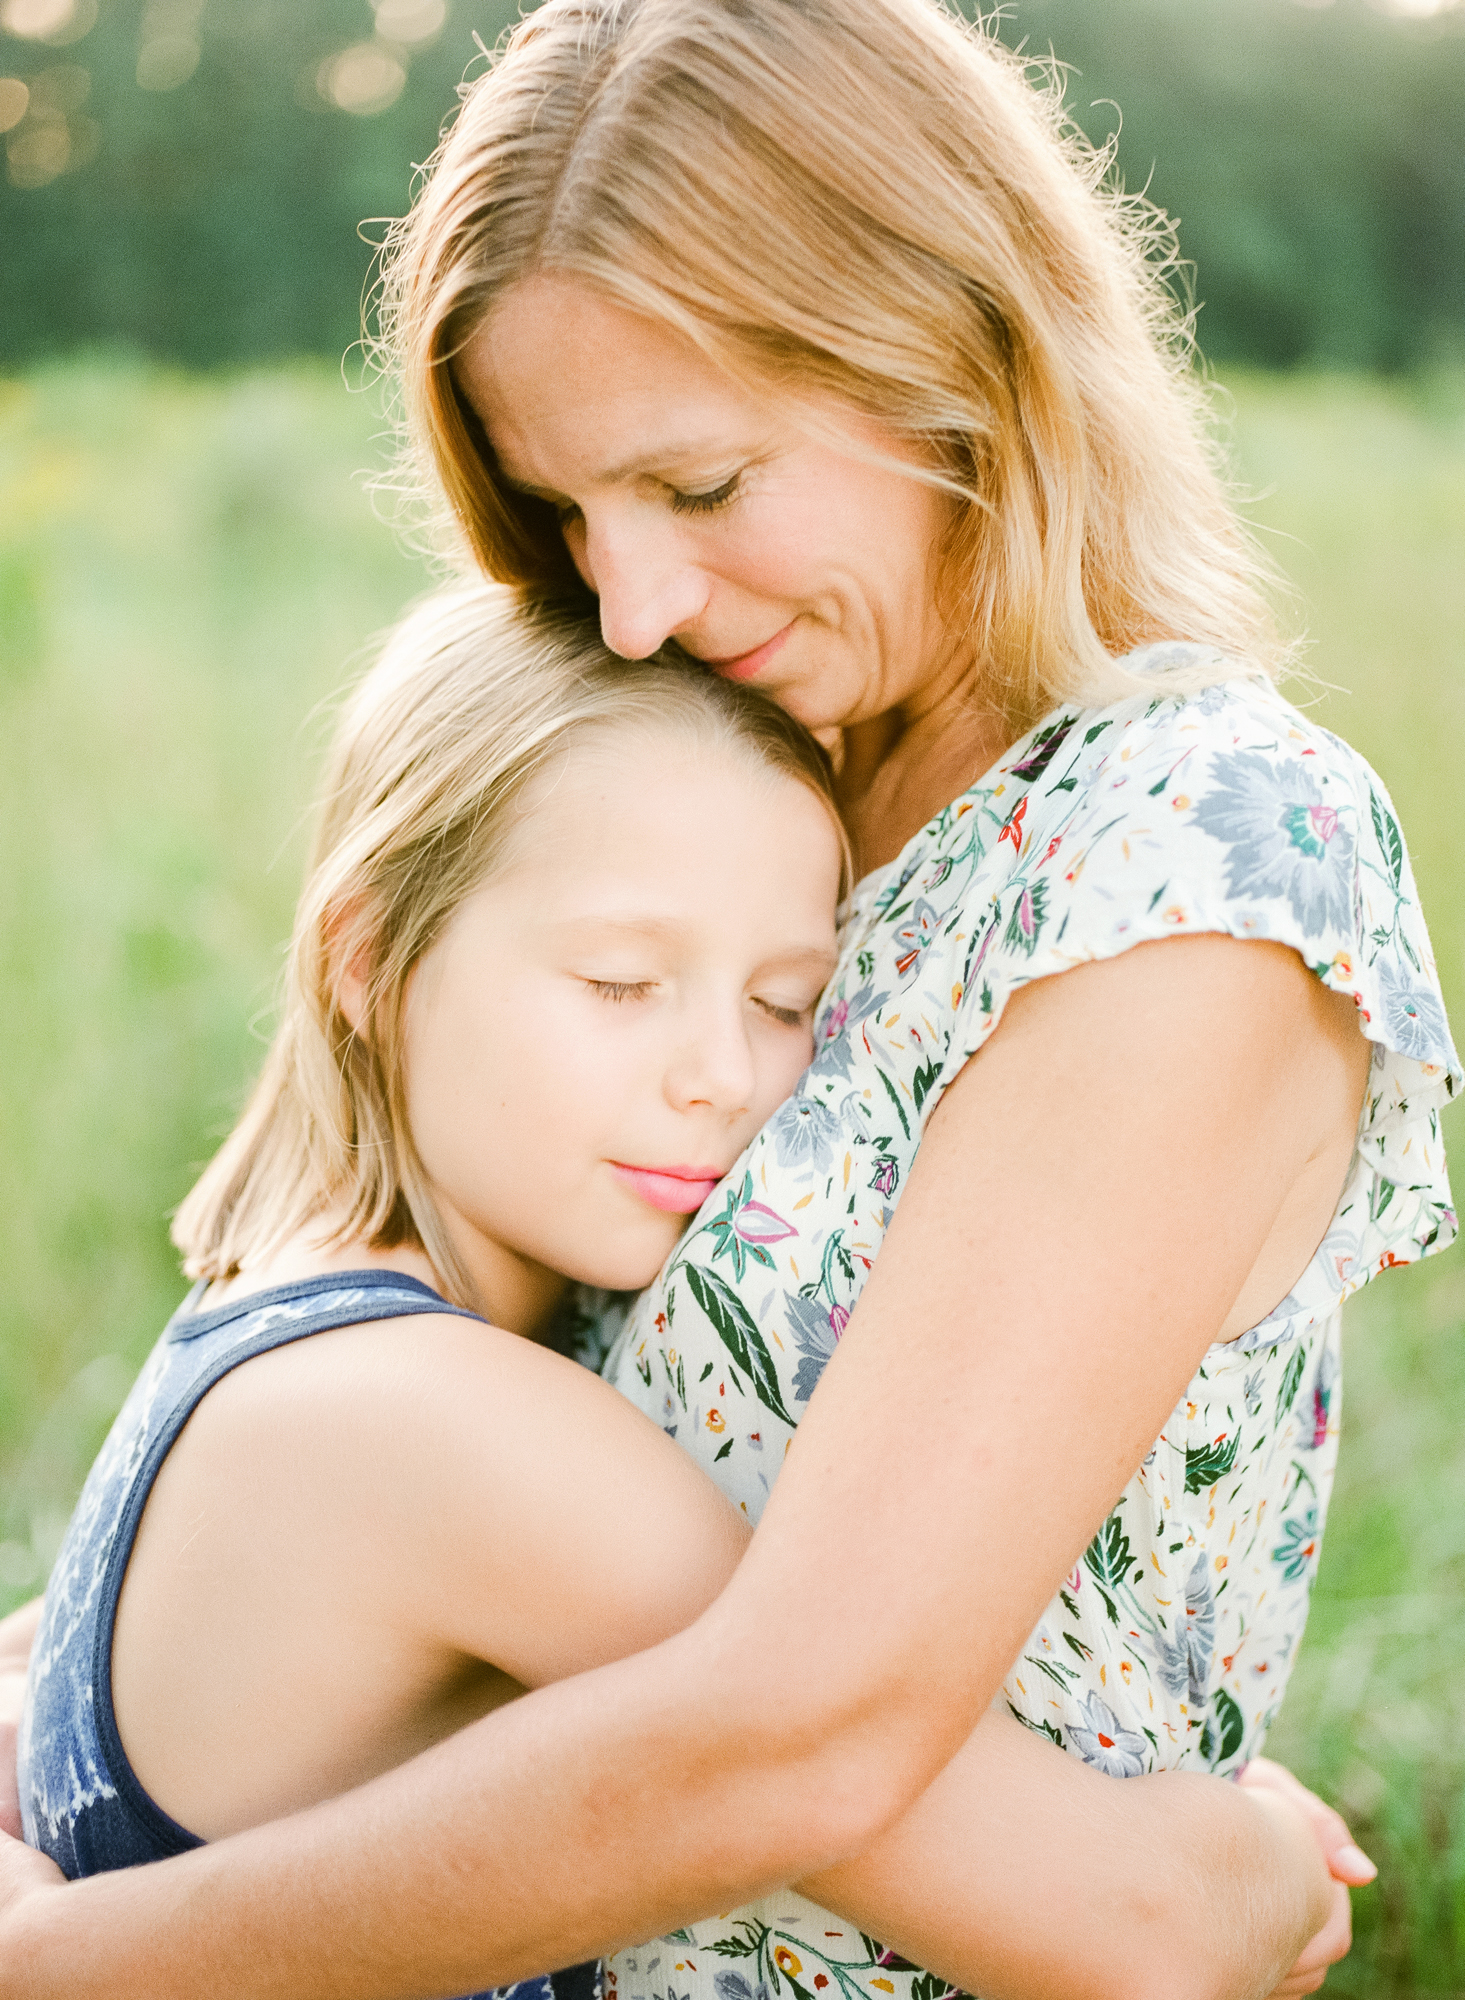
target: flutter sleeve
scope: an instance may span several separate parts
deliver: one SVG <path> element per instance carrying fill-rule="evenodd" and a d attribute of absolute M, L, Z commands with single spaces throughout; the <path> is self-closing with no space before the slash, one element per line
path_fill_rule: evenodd
<path fill-rule="evenodd" d="M 1440 1132 L 1440 1111 L 1463 1083 L 1399 820 L 1381 780 L 1347 744 L 1301 715 L 1263 678 L 1226 681 L 1194 697 L 1134 701 L 1065 717 L 1022 744 L 986 791 L 985 808 L 998 822 L 989 857 L 1003 856 L 986 907 L 971 925 L 944 1081 L 989 1037 L 1011 993 L 1031 981 L 1162 938 L 1208 932 L 1286 944 L 1330 989 L 1350 996 L 1374 1054 L 1353 1176 L 1329 1242 L 1332 1305 L 1378 1271 L 1447 1245 L 1457 1233 Z"/>

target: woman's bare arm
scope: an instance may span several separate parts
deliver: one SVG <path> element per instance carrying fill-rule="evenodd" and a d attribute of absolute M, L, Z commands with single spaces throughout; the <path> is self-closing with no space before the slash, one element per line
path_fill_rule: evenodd
<path fill-rule="evenodd" d="M 0 1986 L 23 1996 L 145 1993 L 157 2000 L 225 1987 L 235 1995 L 400 1996 L 499 1983 L 665 1930 L 857 1854 L 899 1818 L 963 1744 L 1046 1602 L 1142 1459 L 1237 1296 L 1316 1140 L 1317 1107 L 1341 1087 L 1335 1052 L 1318 1021 L 1315 984 L 1294 956 L 1266 946 L 1199 937 L 1143 948 L 1027 988 L 935 1114 L 875 1270 L 810 1406 L 750 1552 L 718 1602 L 688 1631 L 629 1659 L 536 1692 L 348 1797 L 156 1867 L 12 1900 L 0 1932 Z M 1037 1427 L 1062 1478 L 1033 1489 L 1029 1440 Z"/>

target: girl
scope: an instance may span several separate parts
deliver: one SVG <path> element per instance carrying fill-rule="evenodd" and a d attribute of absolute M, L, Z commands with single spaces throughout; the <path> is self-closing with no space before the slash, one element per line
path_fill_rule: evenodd
<path fill-rule="evenodd" d="M 184 1852 L 366 1781 L 526 1689 L 654 1645 L 699 1615 L 732 1573 L 746 1522 L 670 1438 L 553 1345 L 567 1279 L 624 1290 L 650 1281 L 685 1225 L 807 1067 L 814 1003 L 832 968 L 845 850 L 820 750 L 778 707 L 753 693 L 674 666 L 613 663 L 578 621 L 519 611 L 509 594 L 481 586 L 442 596 L 407 619 L 343 716 L 294 942 L 284 1018 L 250 1108 L 180 1211 L 174 1231 L 196 1285 L 154 1351 L 91 1474 L 53 1576 L 35 1646 L 20 1760 L 27 1835 L 74 1877 Z M 1144 1827 L 1147 1847 L 1187 1822 L 1172 1868 L 1216 1867 L 1204 1844 L 1225 1829 L 1282 1877 L 1266 1919 L 1251 1934 L 1220 1884 L 1213 1911 L 1230 1975 L 1285 1962 L 1322 1918 L 1327 1881 L 1303 1827 L 1207 1780 L 1197 1815 L 1186 1787 L 1106 1787 L 994 1715 L 971 1753 L 972 1825 L 1007 1807 L 1031 1820 L 1065 1809 L 1097 1885 L 1023 1954 L 952 1956 L 960 1976 L 1022 1992 L 1056 1969 L 1099 1991 L 1116 1920 L 1161 1962 L 1185 1929 L 1147 1868 L 1115 1883 L 1094 1837 Z M 916 1826 L 863 1864 L 930 1908 Z M 952 1851 L 973 1903 L 992 1896 L 976 1834 Z M 731 1238 L 757 1260 L 773 1213 L 747 1199 Z M 877 1975 L 889 1957 L 849 1924 L 839 1943 Z M 704 1369 L 705 1395 L 730 1424 L 738 1395 Z M 1046 1870 L 1028 1849 L 1032 1911 Z M 747 1366 L 772 1379 L 756 1330 Z M 590 1966 L 555 1984 L 588 1991 Z M 861 1909 L 858 1867 L 842 1899 Z"/>

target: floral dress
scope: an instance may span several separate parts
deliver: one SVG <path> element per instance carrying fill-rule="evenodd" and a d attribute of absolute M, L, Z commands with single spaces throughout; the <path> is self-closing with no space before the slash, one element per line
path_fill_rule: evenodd
<path fill-rule="evenodd" d="M 1195 695 L 1054 712 L 855 892 L 817 1024 L 815 1062 L 696 1218 L 658 1282 L 638 1300 L 605 1362 L 607 1378 L 675 1436 L 756 1522 L 801 1414 L 859 1298 L 935 1103 L 1023 984 L 1158 938 L 1207 932 L 1286 943 L 1329 988 L 1351 996 L 1374 1052 L 1355 1152 L 1331 1226 L 1291 1295 L 1242 1338 L 1212 1347 L 1147 1457 L 1013 1664 L 1001 1692 L 1013 1714 L 1069 1752 L 1115 1777 L 1183 1767 L 1229 1772 L 1260 1750 L 1286 1685 L 1307 1614 L 1337 1449 L 1340 1303 L 1377 1273 L 1446 1246 L 1456 1233 L 1441 1143 L 1439 1109 L 1462 1083 L 1401 832 L 1385 789 L 1359 756 L 1256 676 L 1228 680 Z M 935 2000 L 949 1988 L 791 1891 L 616 1956 L 607 1968 L 614 2000 L 842 2000 L 857 1994 Z M 1139 668 L 1197 657 L 1170 645 L 1134 657 Z M 1035 1439 L 1033 1477 L 1049 1462 Z"/>

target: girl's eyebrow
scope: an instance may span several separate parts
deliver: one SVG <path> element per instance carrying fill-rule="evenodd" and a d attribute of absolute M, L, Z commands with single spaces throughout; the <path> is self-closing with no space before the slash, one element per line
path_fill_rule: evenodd
<path fill-rule="evenodd" d="M 613 941 L 674 943 L 686 935 L 687 925 L 679 919 L 653 915 L 616 917 L 597 912 L 589 912 L 581 915 L 567 917 L 552 925 L 554 930 L 565 934 L 577 943 L 589 938 Z"/>
<path fill-rule="evenodd" d="M 686 936 L 689 927 L 682 919 L 649 913 L 618 916 L 596 912 L 564 918 L 553 928 L 568 933 L 578 942 L 590 936 L 623 937 L 632 941 L 675 941 Z M 793 944 L 785 949 L 776 949 L 767 956 L 766 963 L 787 967 L 806 966 L 824 971 L 836 962 L 837 954 L 832 947 L 816 944 Z"/>

